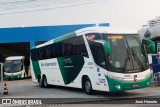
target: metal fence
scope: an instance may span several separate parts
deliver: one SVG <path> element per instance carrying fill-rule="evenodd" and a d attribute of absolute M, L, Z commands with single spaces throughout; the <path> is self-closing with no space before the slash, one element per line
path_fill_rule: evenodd
<path fill-rule="evenodd" d="M 156 73 L 153 74 L 153 80 L 152 78 L 153 83 L 160 83 L 160 72 Z"/>
<path fill-rule="evenodd" d="M 153 72 L 152 77 L 152 83 L 160 83 L 160 56 L 157 54 L 152 54 L 151 57 L 152 62 L 151 60 L 152 63 L 150 65 L 152 69 L 152 74 Z"/>

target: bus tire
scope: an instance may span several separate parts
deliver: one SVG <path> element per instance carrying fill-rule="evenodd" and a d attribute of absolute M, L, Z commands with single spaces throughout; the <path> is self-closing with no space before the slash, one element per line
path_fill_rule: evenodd
<path fill-rule="evenodd" d="M 47 77 L 45 75 L 43 79 L 44 85 L 44 87 L 47 88 L 48 86 Z"/>
<path fill-rule="evenodd" d="M 42 78 L 39 78 L 39 85 L 42 89 L 44 87 L 44 83 Z"/>
<path fill-rule="evenodd" d="M 86 93 L 86 94 L 91 95 L 93 94 L 92 86 L 91 82 L 89 78 L 87 78 L 84 83 L 84 89 Z"/>

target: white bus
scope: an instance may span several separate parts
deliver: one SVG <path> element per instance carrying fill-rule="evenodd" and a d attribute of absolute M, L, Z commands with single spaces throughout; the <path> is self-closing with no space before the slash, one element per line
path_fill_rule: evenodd
<path fill-rule="evenodd" d="M 135 89 L 147 87 L 151 84 L 151 72 L 149 66 L 147 55 L 143 43 L 148 46 L 150 46 L 151 51 L 155 51 L 155 46 L 153 42 L 149 40 L 145 39 L 141 40 L 139 36 L 135 31 L 129 29 L 106 27 L 90 27 L 81 29 L 52 40 L 40 45 L 36 46 L 31 49 L 31 66 L 32 80 L 38 83 L 42 87 L 47 87 L 48 84 L 53 85 L 65 86 L 70 87 L 83 88 L 87 94 L 92 94 L 93 90 L 104 91 L 110 92 L 121 91 Z"/>
<path fill-rule="evenodd" d="M 29 58 L 25 58 L 24 56 L 10 56 L 5 59 L 4 70 L 4 77 L 7 79 L 12 80 L 10 79 L 15 79 L 29 77 L 31 76 L 30 67 L 30 62 Z"/>

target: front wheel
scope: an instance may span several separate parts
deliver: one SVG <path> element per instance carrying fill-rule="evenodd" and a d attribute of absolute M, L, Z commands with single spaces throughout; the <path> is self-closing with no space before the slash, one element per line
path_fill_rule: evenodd
<path fill-rule="evenodd" d="M 87 78 L 84 84 L 84 89 L 86 93 L 86 94 L 91 95 L 93 94 L 92 85 L 90 80 L 88 79 Z"/>

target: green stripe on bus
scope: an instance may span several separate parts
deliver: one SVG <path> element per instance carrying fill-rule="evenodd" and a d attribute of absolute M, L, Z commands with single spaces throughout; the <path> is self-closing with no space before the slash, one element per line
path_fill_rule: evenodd
<path fill-rule="evenodd" d="M 69 84 L 75 80 L 75 79 L 78 75 L 82 69 L 84 64 L 84 60 L 83 56 L 79 55 L 72 55 L 74 56 L 62 57 L 57 58 L 60 69 L 63 79 L 63 80 L 65 84 Z"/>
<path fill-rule="evenodd" d="M 38 74 L 42 74 L 41 73 L 40 67 L 38 61 L 32 61 L 33 68 L 36 79 L 38 79 Z"/>
<path fill-rule="evenodd" d="M 147 77 L 146 79 L 139 81 L 128 82 L 124 82 L 110 78 L 107 76 L 105 76 L 108 82 L 109 86 L 109 91 L 111 92 L 120 91 L 129 90 L 143 88 L 148 87 L 151 83 L 151 77 Z M 135 87 L 134 87 L 131 85 L 139 85 Z M 119 87 L 120 87 L 120 89 L 116 88 Z"/>
<path fill-rule="evenodd" d="M 22 74 L 15 74 L 10 76 L 8 75 L 4 75 L 6 79 L 13 79 L 11 78 L 15 79 L 22 78 Z"/>

